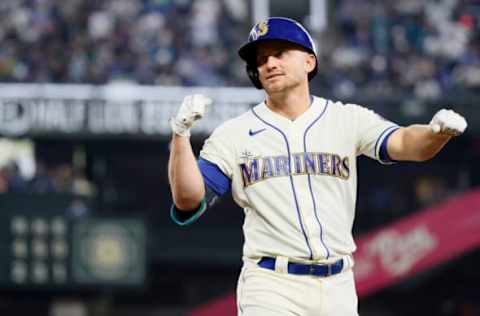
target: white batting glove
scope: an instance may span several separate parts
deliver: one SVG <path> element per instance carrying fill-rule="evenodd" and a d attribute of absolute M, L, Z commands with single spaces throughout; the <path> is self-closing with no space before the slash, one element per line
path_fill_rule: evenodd
<path fill-rule="evenodd" d="M 450 136 L 457 136 L 463 133 L 467 127 L 467 123 L 464 117 L 457 113 L 452 110 L 440 109 L 433 117 L 429 124 L 434 134 L 442 134 Z"/>
<path fill-rule="evenodd" d="M 201 94 L 196 94 L 192 95 L 189 95 L 184 98 L 176 116 L 171 118 L 170 121 L 171 128 L 174 133 L 181 136 L 190 136 L 190 129 L 194 126 L 195 122 L 202 118 L 206 111 L 207 106 L 211 104 L 212 100 L 206 96 Z"/>

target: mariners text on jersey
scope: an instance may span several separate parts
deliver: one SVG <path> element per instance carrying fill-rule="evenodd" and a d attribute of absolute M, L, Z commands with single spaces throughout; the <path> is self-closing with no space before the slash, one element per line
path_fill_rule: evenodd
<path fill-rule="evenodd" d="M 274 177 L 305 175 L 323 175 L 337 177 L 347 181 L 350 174 L 350 168 L 349 157 L 342 157 L 336 154 L 311 152 L 307 153 L 295 153 L 290 156 L 285 155 L 266 157 L 252 157 L 245 150 L 244 163 L 239 164 L 243 180 L 244 188 L 256 183 Z"/>

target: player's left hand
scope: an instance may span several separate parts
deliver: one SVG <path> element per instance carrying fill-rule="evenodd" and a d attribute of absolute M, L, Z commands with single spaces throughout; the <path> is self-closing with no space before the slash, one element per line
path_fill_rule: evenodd
<path fill-rule="evenodd" d="M 452 110 L 442 109 L 433 116 L 433 117 L 429 125 L 435 134 L 440 134 L 450 136 L 457 136 L 463 133 L 467 127 L 467 123 L 464 117 Z"/>

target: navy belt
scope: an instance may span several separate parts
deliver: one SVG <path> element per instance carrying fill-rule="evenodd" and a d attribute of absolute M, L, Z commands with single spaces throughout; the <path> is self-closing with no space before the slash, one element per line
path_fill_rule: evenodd
<path fill-rule="evenodd" d="M 312 275 L 325 277 L 337 274 L 341 272 L 343 268 L 343 260 L 341 259 L 333 263 L 327 264 L 308 264 L 296 263 L 288 262 L 288 274 L 305 275 Z M 271 270 L 275 270 L 275 258 L 263 257 L 258 263 L 259 266 Z"/>

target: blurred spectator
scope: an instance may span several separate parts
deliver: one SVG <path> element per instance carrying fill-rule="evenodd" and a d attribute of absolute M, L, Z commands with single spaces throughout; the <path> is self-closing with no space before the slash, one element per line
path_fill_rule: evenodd
<path fill-rule="evenodd" d="M 416 181 L 414 189 L 415 189 L 415 195 L 417 203 L 418 203 L 417 208 L 427 207 L 444 199 L 448 196 L 448 191 L 447 187 L 442 178 L 434 176 L 420 176 Z"/>
<path fill-rule="evenodd" d="M 70 164 L 65 163 L 61 163 L 52 169 L 51 172 L 55 192 L 68 193 L 74 193 L 74 187 L 73 170 Z"/>
<path fill-rule="evenodd" d="M 96 195 L 96 189 L 92 182 L 87 179 L 84 170 L 79 168 L 74 168 L 73 173 L 73 182 L 72 189 L 73 193 L 74 193 L 81 196 L 91 197 L 95 195 Z"/>
<path fill-rule="evenodd" d="M 26 192 L 28 187 L 28 183 L 22 175 L 18 166 L 15 162 L 11 162 L 2 168 L 2 172 L 7 182 L 8 192 L 15 193 L 22 193 Z"/>
<path fill-rule="evenodd" d="M 0 193 L 7 193 L 9 188 L 8 181 L 8 176 L 5 169 L 1 168 L 3 169 L 0 169 Z"/>
<path fill-rule="evenodd" d="M 26 192 L 28 189 L 28 181 L 33 177 L 34 169 L 35 171 L 34 147 L 32 142 L 28 140 L 15 140 L 4 138 L 0 138 L 0 192 L 12 192 L 16 193 L 21 192 Z"/>
<path fill-rule="evenodd" d="M 37 161 L 37 165 L 36 172 L 34 176 L 30 182 L 29 191 L 33 193 L 37 193 L 41 194 L 46 193 L 55 192 L 55 185 L 53 181 L 45 164 L 41 161 Z"/>

